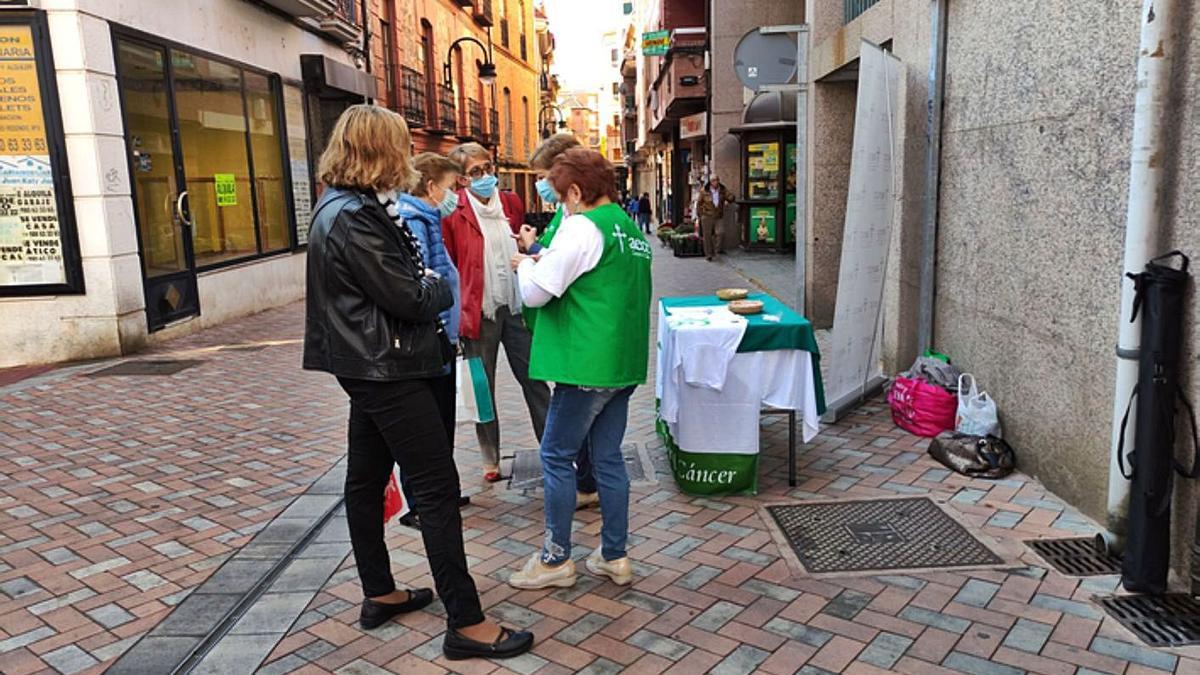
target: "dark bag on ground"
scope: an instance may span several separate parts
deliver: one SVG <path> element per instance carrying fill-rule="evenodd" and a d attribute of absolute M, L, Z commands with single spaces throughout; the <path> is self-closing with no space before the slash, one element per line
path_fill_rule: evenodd
<path fill-rule="evenodd" d="M 1179 381 L 1185 297 L 1190 280 L 1188 257 L 1178 250 L 1149 261 L 1143 273 L 1127 275 L 1134 280 L 1136 291 L 1131 321 L 1141 312 L 1142 320 L 1138 380 L 1122 423 L 1118 455 L 1121 471 L 1131 482 L 1127 541 L 1123 557 L 1122 584 L 1130 592 L 1159 594 L 1166 591 L 1170 553 L 1171 507 L 1174 472 L 1193 478 L 1200 477 L 1200 443 L 1197 439 L 1195 416 L 1191 405 L 1184 396 Z M 1177 403 L 1191 416 L 1193 450 L 1198 456 L 1187 470 L 1175 457 Z M 1125 426 L 1135 397 L 1137 402 L 1133 453 L 1124 457 Z M 1182 265 L 1177 269 L 1164 263 L 1176 257 Z"/>
<path fill-rule="evenodd" d="M 1007 442 L 995 436 L 976 436 L 947 431 L 940 434 L 932 440 L 928 452 L 935 459 L 948 468 L 958 473 L 975 478 L 1000 479 L 1010 474 L 1016 466 L 1015 452 Z"/>

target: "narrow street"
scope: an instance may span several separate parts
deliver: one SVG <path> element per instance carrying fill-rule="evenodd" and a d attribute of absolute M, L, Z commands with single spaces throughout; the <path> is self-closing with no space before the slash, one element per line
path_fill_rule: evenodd
<path fill-rule="evenodd" d="M 540 491 L 482 483 L 472 425 L 459 424 L 456 457 L 470 505 L 464 512 L 470 562 L 486 608 L 507 624 L 533 629 L 539 641 L 532 654 L 504 663 L 444 661 L 440 647 L 444 623 L 439 603 L 370 633 L 356 627 L 360 594 L 338 503 L 347 405 L 332 378 L 299 370 L 302 305 L 294 304 L 174 341 L 128 361 L 195 361 L 173 376 L 97 376 L 117 360 L 63 367 L 0 387 L 0 672 L 102 672 L 123 656 L 112 672 L 163 672 L 160 664 L 185 659 L 194 672 L 483 673 L 828 673 L 1200 673 L 1200 650 L 1157 650 L 1144 647 L 1089 600 L 1116 587 L 1117 577 L 1061 577 L 1021 543 L 1024 539 L 1092 533 L 1098 528 L 1022 473 L 1000 481 L 971 480 L 949 472 L 924 454 L 925 442 L 894 427 L 885 404 L 870 402 L 799 449 L 799 486 L 787 488 L 785 418 L 763 417 L 760 494 L 714 500 L 688 497 L 676 490 L 655 430 L 653 385 L 637 389 L 626 436 L 656 471 L 634 482 L 630 535 L 638 579 L 625 589 L 582 574 L 574 589 L 517 592 L 504 580 L 543 540 Z M 814 578 L 791 568 L 764 521 L 764 505 L 824 499 L 905 497 L 923 494 L 948 503 L 970 530 L 994 539 L 1006 560 L 1001 569 Z M 704 294 L 723 286 L 749 283 L 726 264 L 675 258 L 655 247 L 655 295 Z M 536 448 L 517 386 L 505 368 L 498 396 L 505 452 Z M 392 523 L 388 528 L 393 567 L 399 584 L 431 585 L 416 532 Z M 599 512 L 578 513 L 576 557 L 586 556 L 598 540 Z"/>

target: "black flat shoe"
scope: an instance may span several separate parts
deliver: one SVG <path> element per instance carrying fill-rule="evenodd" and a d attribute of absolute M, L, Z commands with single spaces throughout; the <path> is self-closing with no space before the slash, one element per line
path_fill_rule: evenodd
<path fill-rule="evenodd" d="M 469 496 L 460 496 L 458 503 L 459 509 L 464 508 L 470 505 L 471 501 Z"/>
<path fill-rule="evenodd" d="M 363 628 L 368 630 L 376 628 L 387 622 L 395 616 L 420 610 L 432 603 L 434 595 L 431 589 L 414 589 L 409 591 L 409 599 L 402 603 L 387 603 L 377 602 L 370 599 L 364 599 L 361 607 L 359 625 Z"/>
<path fill-rule="evenodd" d="M 420 523 L 419 518 L 416 513 L 410 511 L 399 518 L 399 524 L 403 526 L 420 530 Z"/>
<path fill-rule="evenodd" d="M 453 629 L 448 630 L 444 639 L 443 654 L 449 660 L 461 660 L 473 658 L 484 658 L 501 659 L 515 657 L 530 651 L 534 642 L 533 634 L 526 631 L 515 631 L 501 626 L 501 633 L 496 641 L 489 644 L 468 639 Z"/>

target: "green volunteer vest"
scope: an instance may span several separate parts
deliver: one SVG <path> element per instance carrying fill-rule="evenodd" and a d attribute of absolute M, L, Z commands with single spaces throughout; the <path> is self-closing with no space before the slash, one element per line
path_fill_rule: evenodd
<path fill-rule="evenodd" d="M 651 293 L 651 247 L 635 224 L 619 205 L 609 204 L 583 214 L 596 225 L 604 239 L 604 251 L 596 267 L 571 284 L 562 297 L 553 300 L 538 311 L 537 326 L 533 336 L 529 373 L 531 378 L 554 383 L 591 387 L 624 387 L 645 383 L 647 375 Z"/>
<path fill-rule="evenodd" d="M 544 249 L 549 247 L 563 219 L 563 207 L 559 205 L 538 242 Z M 532 332 L 537 320 L 538 308 L 523 307 L 522 312 L 523 318 L 528 330 Z"/>

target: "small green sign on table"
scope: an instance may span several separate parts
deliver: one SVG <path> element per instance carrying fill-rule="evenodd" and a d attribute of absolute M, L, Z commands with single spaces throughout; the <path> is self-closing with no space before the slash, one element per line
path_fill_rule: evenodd
<path fill-rule="evenodd" d="M 235 175 L 230 173 L 214 173 L 216 197 L 216 203 L 218 207 L 237 206 L 237 196 Z"/>
<path fill-rule="evenodd" d="M 644 56 L 661 56 L 668 53 L 670 45 L 670 32 L 665 30 L 642 33 L 642 50 Z"/>

